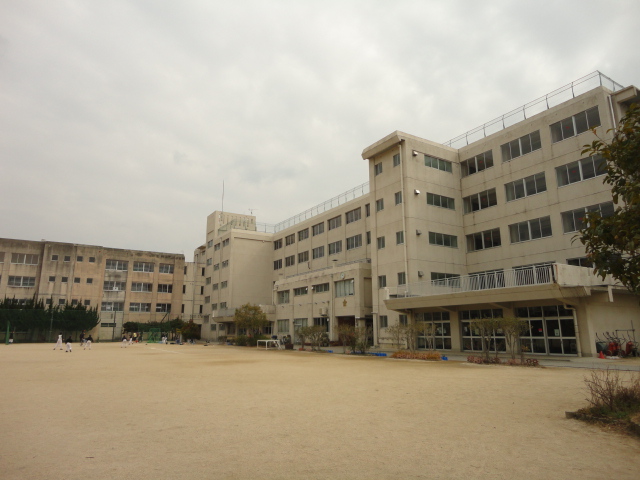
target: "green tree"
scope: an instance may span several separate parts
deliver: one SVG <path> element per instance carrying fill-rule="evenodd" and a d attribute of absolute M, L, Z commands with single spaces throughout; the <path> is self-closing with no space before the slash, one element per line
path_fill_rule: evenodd
<path fill-rule="evenodd" d="M 266 315 L 258 305 L 247 303 L 236 309 L 234 316 L 234 322 L 237 328 L 246 330 L 247 334 L 251 336 L 259 335 L 262 328 L 268 326 L 270 323 L 266 316 Z"/>
<path fill-rule="evenodd" d="M 595 212 L 588 213 L 585 219 L 584 227 L 577 237 L 585 246 L 587 255 L 593 264 L 595 273 L 603 278 L 609 274 L 636 295 L 640 295 L 640 106 L 632 105 L 621 120 L 610 141 L 599 139 L 593 141 L 591 145 L 586 145 L 582 153 L 602 156 L 606 162 L 606 172 L 603 182 L 610 185 L 615 207 L 614 215 L 604 218 Z"/>
<path fill-rule="evenodd" d="M 356 350 L 356 346 L 357 340 L 356 331 L 354 325 L 348 324 L 339 324 L 337 328 L 338 337 L 343 346 L 343 353 L 346 353 L 347 346 L 349 346 L 352 352 Z"/>
<path fill-rule="evenodd" d="M 181 330 L 182 335 L 184 340 L 191 340 L 189 339 L 199 340 L 201 337 L 201 325 L 197 324 L 191 319 L 184 323 Z"/>
<path fill-rule="evenodd" d="M 515 359 L 517 354 L 520 353 L 522 361 L 524 358 L 524 352 L 522 351 L 520 337 L 524 333 L 528 330 L 529 326 L 528 321 L 515 317 L 505 317 L 500 319 L 499 320 L 499 325 L 503 333 L 504 333 L 507 350 L 511 354 L 511 358 Z"/>

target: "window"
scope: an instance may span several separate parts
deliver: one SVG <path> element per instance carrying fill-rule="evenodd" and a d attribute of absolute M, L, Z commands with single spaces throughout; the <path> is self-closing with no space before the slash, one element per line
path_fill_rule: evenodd
<path fill-rule="evenodd" d="M 287 246 L 291 245 L 295 243 L 295 234 L 291 234 L 285 237 L 285 245 Z"/>
<path fill-rule="evenodd" d="M 577 135 L 601 125 L 598 108 L 596 106 L 550 125 L 552 144 Z"/>
<path fill-rule="evenodd" d="M 455 202 L 453 198 L 448 197 L 435 194 L 427 192 L 426 199 L 427 197 L 427 204 L 439 207 L 455 210 Z"/>
<path fill-rule="evenodd" d="M 376 212 L 382 211 L 384 208 L 384 199 L 377 199 L 375 203 L 376 208 Z"/>
<path fill-rule="evenodd" d="M 455 236 L 439 233 L 433 232 L 429 232 L 429 243 L 432 245 L 444 246 L 447 247 L 456 248 L 458 247 L 457 240 L 457 236 Z"/>
<path fill-rule="evenodd" d="M 371 233 L 372 232 L 368 231 L 366 233 L 366 244 L 369 245 L 371 244 Z"/>
<path fill-rule="evenodd" d="M 28 254 L 12 253 L 11 262 L 13 264 L 38 265 L 39 255 L 33 254 Z"/>
<path fill-rule="evenodd" d="M 149 262 L 134 262 L 133 267 L 133 271 L 136 272 L 154 272 L 154 264 Z"/>
<path fill-rule="evenodd" d="M 92 284 L 93 282 L 93 278 L 87 278 L 86 281 L 87 284 Z"/>
<path fill-rule="evenodd" d="M 221 302 L 220 305 L 220 309 L 226 309 L 227 307 L 227 302 Z"/>
<path fill-rule="evenodd" d="M 382 173 L 383 170 L 382 163 L 379 163 L 374 165 L 374 175 L 376 176 Z"/>
<path fill-rule="evenodd" d="M 354 282 L 353 278 L 348 280 L 344 280 L 335 282 L 335 296 L 339 297 L 354 296 Z"/>
<path fill-rule="evenodd" d="M 377 238 L 377 247 L 378 249 L 382 249 L 385 248 L 385 237 L 383 236 Z"/>
<path fill-rule="evenodd" d="M 157 303 L 156 306 L 156 313 L 170 313 L 171 311 L 171 304 L 169 303 Z"/>
<path fill-rule="evenodd" d="M 277 329 L 278 333 L 288 333 L 289 331 L 289 323 L 290 323 L 288 319 L 284 320 L 277 320 Z"/>
<path fill-rule="evenodd" d="M 67 255 L 65 256 L 64 257 L 64 262 L 70 262 L 71 260 L 71 256 Z"/>
<path fill-rule="evenodd" d="M 347 251 L 350 250 L 357 248 L 362 246 L 362 236 L 363 235 L 359 234 L 354 236 L 346 238 L 346 247 Z"/>
<path fill-rule="evenodd" d="M 204 286 L 199 286 L 200 290 L 199 294 L 202 295 L 204 294 Z M 185 287 L 183 284 L 183 293 L 185 293 Z"/>
<path fill-rule="evenodd" d="M 228 246 L 230 242 L 230 239 L 228 238 L 222 241 L 222 247 Z"/>
<path fill-rule="evenodd" d="M 83 262 L 83 256 L 77 256 L 76 261 L 79 262 Z"/>
<path fill-rule="evenodd" d="M 402 203 L 402 192 L 396 192 L 394 196 L 395 201 L 395 205 L 398 205 Z"/>
<path fill-rule="evenodd" d="M 220 265 L 221 264 L 217 263 L 213 265 L 213 271 L 218 271 L 220 269 Z"/>
<path fill-rule="evenodd" d="M 577 258 L 567 259 L 567 263 L 568 265 L 584 267 L 592 267 L 593 265 L 591 260 L 586 257 L 581 257 Z"/>
<path fill-rule="evenodd" d="M 49 276 L 49 282 L 55 282 L 56 277 L 54 276 Z"/>
<path fill-rule="evenodd" d="M 352 223 L 361 219 L 361 209 L 359 206 L 358 208 L 350 211 L 346 212 L 345 216 L 346 220 L 346 224 L 348 224 Z"/>
<path fill-rule="evenodd" d="M 278 303 L 279 304 L 288 304 L 289 302 L 289 290 L 286 290 L 282 291 L 278 291 L 277 297 Z"/>
<path fill-rule="evenodd" d="M 277 259 L 279 260 L 274 261 L 274 270 L 278 270 L 282 268 L 282 259 Z"/>
<path fill-rule="evenodd" d="M 324 231 L 324 223 L 318 223 L 320 224 L 313 225 L 312 228 L 312 235 L 315 236 L 316 236 L 323 233 Z"/>
<path fill-rule="evenodd" d="M 309 236 L 309 229 L 307 228 L 298 232 L 298 241 L 301 241 L 307 239 Z"/>
<path fill-rule="evenodd" d="M 378 288 L 385 288 L 387 285 L 386 275 L 382 275 L 378 276 Z"/>
<path fill-rule="evenodd" d="M 318 326 L 323 327 L 323 331 L 325 332 L 329 332 L 329 325 L 328 318 L 326 317 L 315 317 L 313 318 L 314 326 Z"/>
<path fill-rule="evenodd" d="M 501 240 L 499 227 L 495 229 L 489 230 L 469 235 L 467 235 L 467 250 L 470 252 L 501 246 Z"/>
<path fill-rule="evenodd" d="M 371 213 L 370 204 L 366 203 L 368 204 L 365 204 L 365 216 L 368 217 L 372 214 Z"/>
<path fill-rule="evenodd" d="M 207 248 L 211 248 L 213 245 L 213 240 L 209 240 L 207 243 Z"/>
<path fill-rule="evenodd" d="M 473 212 L 487 208 L 497 205 L 496 189 L 494 188 L 463 198 L 463 205 L 465 214 Z"/>
<path fill-rule="evenodd" d="M 324 246 L 320 246 L 320 247 L 313 248 L 312 253 L 312 258 L 315 259 L 324 257 Z"/>
<path fill-rule="evenodd" d="M 84 300 L 84 306 L 89 306 L 91 305 L 91 301 L 89 300 Z"/>
<path fill-rule="evenodd" d="M 452 173 L 452 163 L 448 161 L 427 155 L 424 154 L 425 166 L 433 168 L 450 173 Z"/>
<path fill-rule="evenodd" d="M 283 243 L 282 239 L 277 239 L 279 240 L 274 241 L 274 250 L 277 250 L 282 248 L 283 247 Z"/>
<path fill-rule="evenodd" d="M 52 256 L 51 254 L 51 261 L 58 261 L 59 257 L 57 254 L 53 254 Z"/>
<path fill-rule="evenodd" d="M 124 303 L 122 302 L 102 302 L 101 305 L 101 311 L 124 311 Z"/>
<path fill-rule="evenodd" d="M 220 284 L 220 289 L 224 289 L 228 287 L 228 281 L 222 281 Z"/>
<path fill-rule="evenodd" d="M 328 245 L 328 251 L 329 255 L 331 255 L 339 253 L 342 251 L 342 241 L 335 241 L 337 242 L 333 242 Z"/>
<path fill-rule="evenodd" d="M 506 201 L 511 201 L 543 192 L 547 191 L 545 173 L 542 172 L 537 174 L 505 184 Z"/>
<path fill-rule="evenodd" d="M 158 284 L 157 292 L 160 293 L 172 293 L 173 289 L 173 285 L 171 284 Z"/>
<path fill-rule="evenodd" d="M 130 307 L 129 311 L 132 312 L 150 312 L 151 310 L 151 303 L 136 303 L 132 302 L 131 304 L 130 302 Z"/>
<path fill-rule="evenodd" d="M 387 328 L 388 326 L 388 316 L 386 315 L 381 315 L 379 316 L 380 328 Z"/>
<path fill-rule="evenodd" d="M 398 320 L 400 325 L 406 326 L 408 323 L 408 318 L 406 314 L 399 314 L 399 316 Z"/>
<path fill-rule="evenodd" d="M 95 257 L 89 257 L 89 263 L 95 263 Z"/>
<path fill-rule="evenodd" d="M 227 268 L 229 265 L 229 260 L 223 260 L 221 264 L 221 268 Z"/>
<path fill-rule="evenodd" d="M 211 258 L 207 258 L 206 261 L 206 265 L 208 266 L 212 265 L 212 263 L 213 259 Z"/>
<path fill-rule="evenodd" d="M 432 285 L 437 286 L 460 287 L 460 275 L 458 274 L 443 273 L 437 272 L 431 272 L 431 279 Z"/>
<path fill-rule="evenodd" d="M 487 151 L 467 160 L 461 162 L 461 176 L 464 177 L 480 172 L 488 168 L 493 167 L 493 159 L 492 150 Z"/>
<path fill-rule="evenodd" d="M 606 202 L 604 203 L 590 206 L 562 213 L 563 229 L 565 234 L 566 233 L 574 232 L 582 229 L 585 225 L 584 221 L 587 213 L 593 212 L 598 213 L 603 217 L 608 217 L 614 214 L 614 207 L 613 202 Z"/>
<path fill-rule="evenodd" d="M 317 284 L 312 286 L 312 289 L 315 293 L 319 293 L 328 292 L 330 287 L 329 284 L 330 283 L 325 283 L 321 284 Z"/>
<path fill-rule="evenodd" d="M 399 154 L 395 154 L 393 157 L 393 166 L 395 167 L 400 165 L 400 156 Z"/>
<path fill-rule="evenodd" d="M 549 216 L 548 216 L 509 225 L 511 243 L 515 243 L 552 236 L 551 222 Z"/>
<path fill-rule="evenodd" d="M 186 285 L 183 284 L 182 289 L 183 296 L 185 293 L 186 295 Z M 184 313 L 183 311 L 182 313 Z"/>
<path fill-rule="evenodd" d="M 559 187 L 583 181 L 592 178 L 606 174 L 606 161 L 600 155 L 596 155 L 583 159 L 556 168 L 557 182 Z"/>
<path fill-rule="evenodd" d="M 212 291 L 217 291 L 219 288 L 219 284 L 217 283 L 213 284 L 212 285 Z"/>
<path fill-rule="evenodd" d="M 341 216 L 337 216 L 328 220 L 328 231 L 332 230 L 341 226 Z"/>
<path fill-rule="evenodd" d="M 399 245 L 404 244 L 404 231 L 398 231 L 400 232 L 396 232 L 396 244 Z"/>
<path fill-rule="evenodd" d="M 127 271 L 128 269 L 128 262 L 119 260 L 107 259 L 105 268 L 106 270 Z"/>
<path fill-rule="evenodd" d="M 64 283 L 68 283 L 68 277 L 64 276 L 62 277 L 61 278 L 61 282 Z"/>
<path fill-rule="evenodd" d="M 124 291 L 126 288 L 126 282 L 118 281 L 105 281 L 103 285 L 103 290 L 106 291 Z"/>
<path fill-rule="evenodd" d="M 292 256 L 285 257 L 285 266 L 287 267 L 294 266 L 295 264 L 295 255 L 290 255 Z"/>
<path fill-rule="evenodd" d="M 22 287 L 26 288 L 35 286 L 35 277 L 19 276 L 9 276 L 8 281 L 8 286 L 17 287 Z"/>
<path fill-rule="evenodd" d="M 211 283 L 211 279 L 212 281 L 211 277 L 206 277 L 205 281 L 205 285 L 210 285 Z"/>
<path fill-rule="evenodd" d="M 79 284 L 81 283 L 81 279 L 78 277 L 74 277 L 74 282 L 75 284 Z"/>
<path fill-rule="evenodd" d="M 222 244 L 218 243 L 214 245 L 214 252 L 220 250 L 221 246 L 221 245 Z"/>
<path fill-rule="evenodd" d="M 501 144 L 502 159 L 504 163 L 518 157 L 525 155 L 541 148 L 541 143 L 539 130 L 502 145 Z"/>
<path fill-rule="evenodd" d="M 306 287 L 302 287 L 296 288 L 294 290 L 294 296 L 298 296 L 307 295 L 308 293 L 308 287 L 304 286 Z"/>
<path fill-rule="evenodd" d="M 404 272 L 398 272 L 397 276 L 398 284 L 399 285 L 406 285 L 406 273 Z"/>
<path fill-rule="evenodd" d="M 173 274 L 174 272 L 174 265 L 172 264 L 160 264 L 159 267 L 159 273 L 169 274 Z"/>
<path fill-rule="evenodd" d="M 304 251 L 306 252 L 302 252 L 298 253 L 298 263 L 302 263 L 310 261 L 309 260 L 309 251 Z"/>

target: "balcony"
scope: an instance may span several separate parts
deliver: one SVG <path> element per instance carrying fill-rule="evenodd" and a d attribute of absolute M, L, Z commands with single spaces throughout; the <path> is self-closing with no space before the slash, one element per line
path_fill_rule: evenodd
<path fill-rule="evenodd" d="M 439 280 L 420 282 L 388 288 L 388 294 L 385 302 L 389 308 L 412 308 L 451 305 L 455 305 L 540 299 L 563 299 L 590 296 L 592 287 L 604 287 L 608 289 L 619 284 L 609 277 L 602 279 L 594 275 L 592 269 L 555 263 L 500 270 Z"/>

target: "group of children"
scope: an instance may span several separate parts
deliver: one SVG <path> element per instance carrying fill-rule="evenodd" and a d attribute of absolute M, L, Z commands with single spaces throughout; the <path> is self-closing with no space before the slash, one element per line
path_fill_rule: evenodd
<path fill-rule="evenodd" d="M 87 347 L 91 350 L 91 346 L 93 341 L 93 339 L 91 335 L 85 338 L 85 331 L 83 331 L 80 336 L 80 340 L 81 344 L 86 351 Z M 62 351 L 63 339 L 63 335 L 61 331 L 58 336 L 57 342 L 53 349 L 54 351 L 59 347 Z M 70 354 L 72 351 L 72 339 L 70 335 L 65 341 L 66 345 L 65 353 L 69 352 Z"/>

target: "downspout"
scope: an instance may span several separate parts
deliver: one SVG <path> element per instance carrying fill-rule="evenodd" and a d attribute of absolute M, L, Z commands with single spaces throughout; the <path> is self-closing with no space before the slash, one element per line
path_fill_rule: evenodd
<path fill-rule="evenodd" d="M 612 121 L 612 128 L 617 131 L 617 122 L 615 116 L 612 99 L 612 95 L 608 95 L 608 102 L 609 104 Z"/>
<path fill-rule="evenodd" d="M 407 245 L 409 236 L 406 227 L 406 202 L 410 196 L 405 193 L 404 182 L 404 175 L 406 170 L 402 153 L 402 147 L 404 142 L 401 142 L 398 146 L 398 151 L 400 158 L 401 175 L 400 182 L 401 180 L 402 208 L 402 216 L 403 244 L 404 264 L 406 288 L 408 293 L 409 287 L 409 277 L 408 254 L 408 249 Z M 408 322 L 413 323 L 413 310 L 408 310 Z"/>

